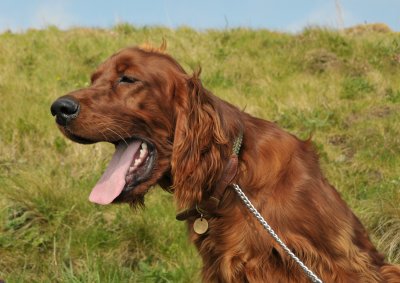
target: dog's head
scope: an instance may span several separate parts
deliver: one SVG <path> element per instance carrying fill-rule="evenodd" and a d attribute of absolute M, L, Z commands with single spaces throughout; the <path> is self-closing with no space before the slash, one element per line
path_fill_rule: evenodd
<path fill-rule="evenodd" d="M 135 203 L 142 202 L 144 195 L 151 186 L 159 183 L 164 189 L 174 185 L 178 195 L 183 196 L 182 206 L 201 198 L 201 190 L 203 179 L 210 184 L 214 181 L 214 176 L 220 163 L 216 159 L 220 159 L 220 154 L 213 145 L 213 140 L 218 144 L 226 143 L 223 136 L 219 119 L 215 114 L 212 101 L 196 76 L 192 77 L 188 76 L 183 69 L 172 57 L 158 50 L 134 47 L 125 49 L 113 55 L 98 67 L 91 77 L 91 83 L 89 87 L 72 92 L 59 98 L 52 104 L 51 109 L 59 128 L 65 136 L 76 142 L 86 144 L 104 141 L 115 144 L 116 150 L 105 172 L 90 194 L 90 200 L 96 203 L 105 204 L 117 201 Z M 189 181 L 192 192 L 184 191 Z M 180 165 L 179 176 L 174 175 Z"/>

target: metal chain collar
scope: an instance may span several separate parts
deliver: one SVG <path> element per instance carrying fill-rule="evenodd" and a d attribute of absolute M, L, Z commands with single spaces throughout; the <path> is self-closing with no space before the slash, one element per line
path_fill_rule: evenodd
<path fill-rule="evenodd" d="M 273 238 L 283 249 L 297 264 L 301 267 L 305 274 L 309 277 L 312 282 L 319 283 L 323 283 L 323 281 L 318 277 L 299 259 L 282 241 L 271 227 L 265 220 L 262 216 L 256 209 L 241 189 L 237 184 L 232 184 L 234 189 L 237 193 L 243 202 L 247 207 Z"/>

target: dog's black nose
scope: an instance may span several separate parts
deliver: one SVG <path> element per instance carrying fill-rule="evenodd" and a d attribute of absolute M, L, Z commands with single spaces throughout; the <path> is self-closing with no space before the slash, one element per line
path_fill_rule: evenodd
<path fill-rule="evenodd" d="M 59 125 L 64 126 L 66 126 L 68 122 L 77 117 L 78 114 L 80 109 L 79 104 L 76 100 L 71 97 L 61 97 L 54 102 L 51 107 L 51 112 L 53 116 L 56 116 L 56 121 Z"/>

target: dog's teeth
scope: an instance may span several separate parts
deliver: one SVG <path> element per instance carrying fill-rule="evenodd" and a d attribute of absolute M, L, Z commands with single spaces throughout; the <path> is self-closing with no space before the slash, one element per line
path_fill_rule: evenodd
<path fill-rule="evenodd" d="M 142 149 L 140 151 L 140 159 L 141 159 L 146 155 L 147 151 L 148 150 Z"/>
<path fill-rule="evenodd" d="M 135 159 L 134 166 L 135 167 L 137 167 L 141 162 L 141 160 L 139 159 Z"/>
<path fill-rule="evenodd" d="M 131 168 L 130 166 L 128 172 L 129 174 L 133 172 L 136 168 L 135 166 L 131 166 Z"/>
<path fill-rule="evenodd" d="M 147 150 L 147 144 L 144 142 L 142 142 L 141 147 L 142 149 Z"/>

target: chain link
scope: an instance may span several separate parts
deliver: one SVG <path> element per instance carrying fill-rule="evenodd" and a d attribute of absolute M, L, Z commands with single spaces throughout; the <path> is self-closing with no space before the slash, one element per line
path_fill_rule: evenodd
<path fill-rule="evenodd" d="M 310 278 L 312 282 L 319 283 L 323 283 L 323 281 L 319 278 L 300 260 L 282 241 L 271 227 L 265 220 L 262 216 L 256 209 L 241 189 L 237 184 L 232 184 L 235 190 L 243 202 L 247 207 L 254 215 L 257 219 L 274 239 L 292 259 L 300 266 L 306 275 Z"/>

